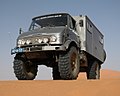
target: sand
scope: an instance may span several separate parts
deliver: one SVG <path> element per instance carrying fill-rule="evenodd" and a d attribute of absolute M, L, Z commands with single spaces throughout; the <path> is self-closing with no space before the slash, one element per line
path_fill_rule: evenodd
<path fill-rule="evenodd" d="M 44 80 L 22 81 L 14 80 L 16 81 L 0 81 L 0 96 L 120 96 L 120 72 L 116 71 L 106 70 L 102 70 L 101 73 L 101 79 L 99 80 L 87 80 L 84 73 L 79 74 L 79 78 L 76 80 Z"/>

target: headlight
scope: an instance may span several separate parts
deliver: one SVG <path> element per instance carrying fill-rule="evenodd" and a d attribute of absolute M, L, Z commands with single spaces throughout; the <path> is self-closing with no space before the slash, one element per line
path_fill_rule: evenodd
<path fill-rule="evenodd" d="M 24 45 L 25 43 L 26 42 L 22 39 L 21 39 L 19 40 L 18 41 L 18 45 Z"/>
<path fill-rule="evenodd" d="M 18 40 L 17 44 L 20 45 L 22 44 L 22 40 Z"/>
<path fill-rule="evenodd" d="M 51 36 L 50 39 L 51 42 L 55 42 L 57 39 L 57 37 L 55 36 Z"/>
<path fill-rule="evenodd" d="M 43 40 L 42 39 L 38 39 L 38 43 L 42 43 Z"/>
<path fill-rule="evenodd" d="M 27 40 L 26 43 L 28 46 L 31 42 L 31 40 Z"/>
<path fill-rule="evenodd" d="M 46 43 L 50 42 L 49 41 L 49 40 L 46 36 L 44 39 L 43 37 L 43 42 Z"/>

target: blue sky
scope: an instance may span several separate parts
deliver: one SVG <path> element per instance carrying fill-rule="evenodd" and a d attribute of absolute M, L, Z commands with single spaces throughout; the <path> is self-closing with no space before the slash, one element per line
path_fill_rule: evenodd
<path fill-rule="evenodd" d="M 27 31 L 31 22 L 32 17 L 41 15 L 46 14 L 58 12 L 66 12 L 71 14 L 72 15 L 87 15 L 104 35 L 105 37 L 105 49 L 107 53 L 107 59 L 103 65 L 102 64 L 102 69 L 110 69 L 120 71 L 120 42 L 120 0 L 0 0 L 0 49 L 0 80 L 16 80 L 13 69 L 13 64 L 12 64 L 14 56 L 11 56 L 10 52 L 12 47 L 13 48 L 14 48 L 16 43 L 16 39 L 18 35 L 18 31 L 20 27 L 25 31 Z M 51 79 L 51 69 L 44 66 L 39 66 L 39 70 L 36 79 Z"/>

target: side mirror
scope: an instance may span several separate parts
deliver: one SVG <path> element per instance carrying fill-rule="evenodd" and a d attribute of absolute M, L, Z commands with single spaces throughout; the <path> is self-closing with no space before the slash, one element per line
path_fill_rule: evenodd
<path fill-rule="evenodd" d="M 83 20 L 80 20 L 79 23 L 80 27 L 83 27 Z"/>

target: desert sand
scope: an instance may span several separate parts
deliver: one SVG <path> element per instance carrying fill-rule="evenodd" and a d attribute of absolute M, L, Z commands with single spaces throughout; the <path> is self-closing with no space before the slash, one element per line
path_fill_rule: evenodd
<path fill-rule="evenodd" d="M 77 80 L 44 80 L 22 81 L 14 80 L 16 81 L 0 81 L 0 96 L 120 96 L 120 72 L 116 71 L 106 70 L 102 70 L 101 73 L 101 79 L 99 80 L 87 80 L 84 73 L 79 74 L 79 76 Z"/>

